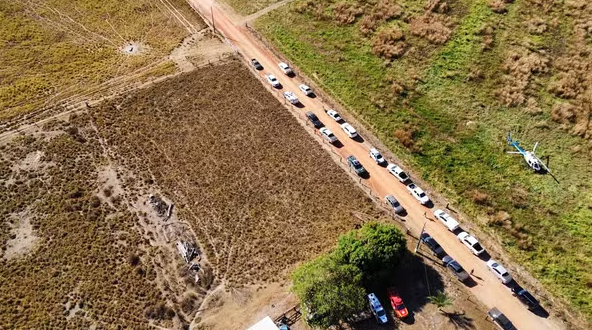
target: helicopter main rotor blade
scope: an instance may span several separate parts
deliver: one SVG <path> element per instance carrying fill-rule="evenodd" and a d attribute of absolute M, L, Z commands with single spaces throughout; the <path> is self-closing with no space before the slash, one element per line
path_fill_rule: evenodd
<path fill-rule="evenodd" d="M 533 148 L 533 149 L 532 153 L 535 154 L 536 149 L 539 143 L 540 142 L 536 142 Z"/>
<path fill-rule="evenodd" d="M 547 173 L 554 179 L 557 184 L 558 184 L 560 183 L 556 177 L 550 172 Z"/>
<path fill-rule="evenodd" d="M 521 152 L 513 151 L 509 151 L 506 153 L 511 154 L 523 154 Z"/>
<path fill-rule="evenodd" d="M 546 163 L 543 163 L 540 159 L 536 158 L 538 159 L 541 166 L 549 173 L 551 173 L 551 172 L 547 165 L 544 164 Z"/>

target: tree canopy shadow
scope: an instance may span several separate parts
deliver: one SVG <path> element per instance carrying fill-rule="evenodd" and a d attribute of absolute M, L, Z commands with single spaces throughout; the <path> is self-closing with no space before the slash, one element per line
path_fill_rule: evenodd
<path fill-rule="evenodd" d="M 466 330 L 475 329 L 475 327 L 473 319 L 467 316 L 466 316 L 464 312 L 460 313 L 461 312 L 448 312 L 441 310 L 440 311 L 441 313 L 447 317 L 450 322 L 454 325 L 456 329 L 461 329 Z"/>

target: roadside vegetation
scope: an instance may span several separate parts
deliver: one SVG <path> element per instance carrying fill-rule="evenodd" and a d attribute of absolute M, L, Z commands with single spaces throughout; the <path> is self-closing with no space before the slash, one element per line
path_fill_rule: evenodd
<path fill-rule="evenodd" d="M 359 229 L 350 231 L 340 236 L 337 247 L 332 251 L 302 265 L 295 270 L 292 276 L 294 284 L 292 289 L 299 298 L 304 307 L 305 317 L 310 325 L 326 328 L 347 320 L 364 309 L 366 292 L 364 281 L 371 281 L 378 272 L 395 269 L 400 263 L 406 250 L 406 240 L 402 233 L 392 224 L 371 222 L 366 224 Z"/>
<path fill-rule="evenodd" d="M 38 0 L 33 1 L 1 1 L 0 6 L 0 52 L 2 56 L 0 67 L 0 122 L 25 114 L 37 108 L 86 90 L 114 78 L 124 76 L 144 67 L 158 67 L 163 58 L 187 36 L 206 26 L 184 0 L 152 1 L 147 0 L 131 1 L 104 0 L 97 6 L 95 1 L 81 0 L 70 1 L 58 0 Z M 156 70 L 153 75 L 163 73 Z"/>
<path fill-rule="evenodd" d="M 589 273 L 592 262 L 592 232 L 588 223 L 592 215 L 592 195 L 590 188 L 592 173 L 592 127 L 590 123 L 590 42 L 592 7 L 587 2 L 578 0 L 559 2 L 540 0 L 495 1 L 491 0 L 430 1 L 392 0 L 296 1 L 259 19 L 255 26 L 301 70 L 349 109 L 378 136 L 389 149 L 437 190 L 442 192 L 485 230 L 499 237 L 507 250 L 553 293 L 567 301 L 588 320 L 592 322 L 592 278 Z M 506 154 L 505 134 L 509 131 L 529 150 L 539 140 L 537 155 L 550 155 L 550 167 L 561 182 L 557 185 L 550 177 L 536 175 L 526 168 L 521 157 Z"/>

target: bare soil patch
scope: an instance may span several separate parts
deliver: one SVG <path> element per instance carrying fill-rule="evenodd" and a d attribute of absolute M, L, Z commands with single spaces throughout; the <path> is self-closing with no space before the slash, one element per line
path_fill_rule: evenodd
<path fill-rule="evenodd" d="M 4 253 L 4 259 L 9 260 L 25 255 L 31 251 L 39 238 L 35 234 L 31 222 L 31 218 L 33 215 L 29 209 L 28 209 L 13 216 L 14 221 L 9 238 L 6 244 L 6 249 Z"/>

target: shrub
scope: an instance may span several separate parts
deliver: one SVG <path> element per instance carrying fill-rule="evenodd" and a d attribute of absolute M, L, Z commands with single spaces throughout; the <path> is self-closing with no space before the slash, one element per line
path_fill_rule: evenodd
<path fill-rule="evenodd" d="M 494 93 L 507 106 L 516 106 L 524 104 L 526 100 L 525 92 L 530 82 L 532 74 L 547 72 L 549 60 L 541 54 L 533 52 L 526 52 L 522 53 L 516 52 L 511 52 L 502 67 L 502 69 L 506 74 L 502 79 L 502 87 Z"/>
<path fill-rule="evenodd" d="M 145 312 L 146 317 L 150 319 L 163 320 L 169 320 L 173 318 L 176 314 L 174 310 L 163 302 L 161 302 L 154 306 L 148 307 Z"/>
<path fill-rule="evenodd" d="M 425 10 L 431 12 L 444 13 L 448 11 L 449 7 L 447 3 L 442 1 L 443 0 L 428 0 L 428 1 L 424 7 Z"/>
<path fill-rule="evenodd" d="M 409 149 L 413 152 L 421 152 L 421 148 L 417 143 L 416 145 L 415 136 L 418 132 L 418 128 L 410 125 L 406 125 L 404 129 L 399 129 L 395 130 L 394 135 L 397 140 L 404 146 Z"/>
<path fill-rule="evenodd" d="M 367 36 L 374 32 L 379 25 L 384 22 L 388 21 L 389 19 L 396 18 L 400 17 L 402 14 L 402 10 L 400 6 L 396 4 L 389 0 L 380 0 L 376 5 L 371 11 L 370 14 L 364 16 L 360 22 L 360 31 L 362 35 Z"/>
<path fill-rule="evenodd" d="M 569 103 L 561 102 L 562 103 L 557 103 L 552 107 L 551 114 L 552 119 L 557 122 L 565 124 L 570 123 L 574 123 L 576 118 L 576 114 L 577 110 L 575 106 Z"/>
<path fill-rule="evenodd" d="M 137 266 L 140 262 L 141 261 L 139 256 L 137 254 L 133 253 L 129 253 L 128 256 L 128 260 L 129 264 L 133 267 Z"/>
<path fill-rule="evenodd" d="M 489 195 L 477 189 L 473 189 L 468 191 L 468 196 L 476 203 L 481 205 L 485 205 L 489 204 Z"/>
<path fill-rule="evenodd" d="M 401 30 L 397 27 L 392 27 L 392 28 L 381 30 L 373 39 L 373 52 L 378 55 L 383 57 L 389 59 L 397 58 L 403 55 L 407 47 L 406 43 L 404 41 L 404 36 Z"/>
<path fill-rule="evenodd" d="M 489 0 L 487 4 L 490 7 L 493 12 L 498 13 L 506 13 L 507 11 L 507 4 L 512 2 L 512 0 Z"/>
<path fill-rule="evenodd" d="M 502 226 L 505 228 L 510 228 L 512 223 L 511 218 L 511 217 L 508 212 L 502 211 L 498 211 L 495 215 L 489 218 L 488 223 L 489 225 L 496 226 Z"/>
<path fill-rule="evenodd" d="M 533 97 L 531 97 L 527 99 L 526 106 L 525 105 L 524 110 L 525 112 L 531 115 L 537 115 L 542 113 L 544 111 L 538 107 L 538 104 L 535 98 Z"/>
<path fill-rule="evenodd" d="M 413 19 L 410 24 L 410 29 L 411 33 L 426 39 L 430 42 L 436 44 L 444 44 L 450 37 L 452 32 L 449 27 L 451 23 L 447 17 L 429 12 Z"/>
<path fill-rule="evenodd" d="M 579 78 L 577 73 L 573 71 L 566 72 L 560 72 L 557 76 L 556 80 L 550 83 L 548 87 L 548 91 L 554 94 L 558 97 L 568 99 L 572 99 L 578 96 L 582 89 L 583 85 L 583 81 Z"/>
<path fill-rule="evenodd" d="M 534 17 L 527 22 L 527 30 L 532 34 L 539 35 L 543 33 L 547 30 L 547 24 L 545 20 L 539 17 Z"/>
<path fill-rule="evenodd" d="M 339 25 L 344 25 L 351 24 L 355 21 L 357 17 L 361 16 L 363 14 L 363 10 L 355 4 L 348 2 L 341 2 L 334 5 L 333 10 L 335 19 Z"/>

